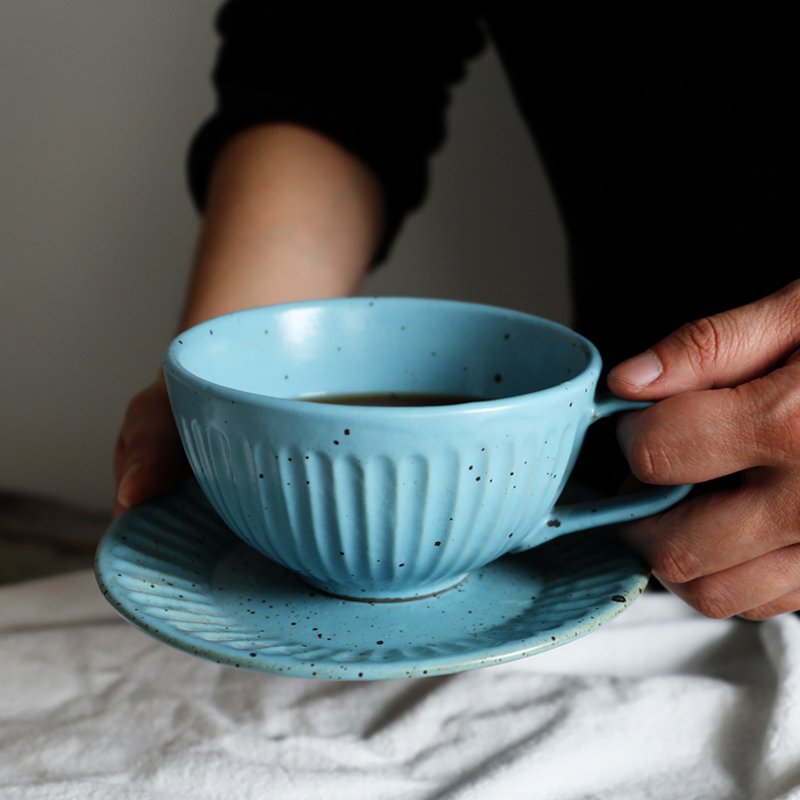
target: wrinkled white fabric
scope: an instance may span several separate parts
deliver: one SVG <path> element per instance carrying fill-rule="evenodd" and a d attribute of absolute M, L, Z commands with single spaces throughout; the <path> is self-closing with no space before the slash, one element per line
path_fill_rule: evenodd
<path fill-rule="evenodd" d="M 670 595 L 646 594 L 622 617 L 588 637 L 548 653 L 496 667 L 439 678 L 363 683 L 332 683 L 243 672 L 205 662 L 158 643 L 119 619 L 100 595 L 89 572 L 0 588 L 0 800 L 163 800 L 221 798 L 304 800 L 470 800 L 474 799 L 621 800 L 770 800 L 800 798 L 800 619 L 789 615 L 761 624 L 703 619 Z"/>

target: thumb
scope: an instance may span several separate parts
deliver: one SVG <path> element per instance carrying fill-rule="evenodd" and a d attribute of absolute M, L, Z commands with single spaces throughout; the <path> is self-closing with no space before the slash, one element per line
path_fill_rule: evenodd
<path fill-rule="evenodd" d="M 690 391 L 736 386 L 762 376 L 783 363 L 800 345 L 800 281 L 796 281 L 778 292 L 756 302 L 684 325 L 648 350 L 614 367 L 607 378 L 609 387 L 617 396 L 647 400 L 655 400 Z"/>

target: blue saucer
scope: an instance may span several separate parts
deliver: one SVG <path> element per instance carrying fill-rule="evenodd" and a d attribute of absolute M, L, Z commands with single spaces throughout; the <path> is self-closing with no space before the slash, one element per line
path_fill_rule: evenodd
<path fill-rule="evenodd" d="M 238 668 L 289 676 L 343 680 L 402 678 L 438 675 L 493 665 L 542 652 L 589 633 L 623 612 L 643 592 L 649 577 L 648 567 L 607 529 L 572 534 L 522 554 L 504 557 L 472 573 L 457 587 L 424 599 L 391 603 L 366 603 L 336 598 L 315 590 L 238 539 L 216 515 L 193 480 L 173 494 L 130 510 L 112 525 L 98 547 L 95 570 L 102 593 L 125 619 L 157 639 L 193 655 Z"/>

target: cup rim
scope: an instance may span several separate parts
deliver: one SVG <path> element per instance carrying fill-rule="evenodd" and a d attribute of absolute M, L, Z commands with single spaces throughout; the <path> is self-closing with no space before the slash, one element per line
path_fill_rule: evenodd
<path fill-rule="evenodd" d="M 165 377 L 177 380 L 187 386 L 195 387 L 212 396 L 229 402 L 238 400 L 259 406 L 285 410 L 303 407 L 306 412 L 320 416 L 340 414 L 342 409 L 356 410 L 368 416 L 384 416 L 388 413 L 395 417 L 445 415 L 457 409 L 461 413 L 483 410 L 500 409 L 529 402 L 532 397 L 546 398 L 553 394 L 582 389 L 593 373 L 598 380 L 602 366 L 601 356 L 596 346 L 580 334 L 560 323 L 525 312 L 494 305 L 446 299 L 409 297 L 363 297 L 359 296 L 298 301 L 250 308 L 231 312 L 199 323 L 175 336 L 166 349 L 163 361 Z M 281 313 L 292 309 L 315 308 L 333 305 L 371 305 L 376 302 L 397 304 L 412 304 L 416 306 L 470 308 L 491 314 L 502 314 L 518 319 L 534 320 L 541 326 L 572 337 L 588 358 L 583 369 L 571 378 L 540 390 L 490 399 L 480 399 L 458 404 L 423 406 L 360 406 L 353 404 L 319 403 L 309 402 L 312 396 L 289 398 L 249 391 L 233 387 L 204 378 L 181 363 L 178 353 L 185 347 L 184 338 L 193 337 L 219 323 L 233 318 L 256 315 L 267 311 Z"/>

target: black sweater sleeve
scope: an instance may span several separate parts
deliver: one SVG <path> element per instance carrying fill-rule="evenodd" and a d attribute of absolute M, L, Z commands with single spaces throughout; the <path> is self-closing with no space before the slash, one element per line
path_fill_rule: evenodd
<path fill-rule="evenodd" d="M 229 139 L 247 127 L 268 122 L 290 122 L 310 127 L 338 142 L 374 170 L 386 195 L 386 234 L 376 261 L 384 257 L 406 214 L 421 203 L 426 189 L 429 156 L 441 145 L 445 135 L 445 112 L 452 85 L 464 75 L 466 61 L 481 51 L 485 40 L 475 12 L 465 2 L 461 11 L 419 10 L 421 4 L 376 4 L 372 6 L 326 3 L 282 3 L 263 0 L 231 0 L 220 11 L 217 26 L 222 42 L 213 76 L 217 95 L 217 109 L 196 134 L 189 153 L 189 182 L 194 201 L 201 210 L 215 157 Z"/>

